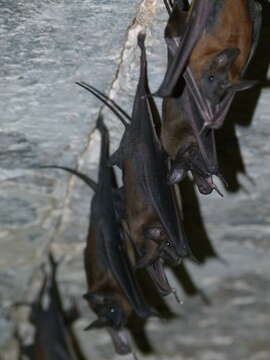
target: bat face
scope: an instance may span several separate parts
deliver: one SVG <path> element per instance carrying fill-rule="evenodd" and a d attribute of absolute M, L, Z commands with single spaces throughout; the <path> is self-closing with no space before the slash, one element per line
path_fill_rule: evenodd
<path fill-rule="evenodd" d="M 213 130 L 208 130 L 203 132 L 200 137 L 201 144 L 205 152 L 205 159 L 202 155 L 201 149 L 198 144 L 196 133 L 192 126 L 189 116 L 185 111 L 183 103 L 186 99 L 182 96 L 175 98 L 165 98 L 163 101 L 163 121 L 161 135 L 162 141 L 166 150 L 173 160 L 171 162 L 171 167 L 167 177 L 170 184 L 180 183 L 187 175 L 190 171 L 194 181 L 200 192 L 205 195 L 211 193 L 215 188 L 212 177 L 219 174 L 218 165 L 216 158 L 213 134 Z M 200 118 L 198 113 L 198 120 Z"/>
<path fill-rule="evenodd" d="M 227 91 L 232 85 L 229 78 L 230 70 L 233 63 L 236 59 L 240 52 L 238 48 L 229 48 L 224 50 L 214 57 L 212 61 L 208 65 L 205 70 L 203 70 L 200 78 L 199 83 L 202 93 L 206 99 L 210 101 L 211 105 L 214 106 L 218 104 Z"/>
<path fill-rule="evenodd" d="M 214 187 L 212 175 L 217 173 L 217 170 L 208 170 L 202 157 L 199 148 L 196 146 L 193 147 L 192 146 L 182 155 L 181 151 L 177 154 L 176 158 L 172 163 L 171 170 L 169 174 L 168 179 L 169 183 L 174 184 L 181 182 L 187 175 L 188 171 L 191 171 L 194 182 L 197 186 L 200 193 L 205 195 L 209 194 L 213 191 Z"/>
<path fill-rule="evenodd" d="M 89 305 L 92 309 L 98 316 L 98 320 L 94 321 L 90 326 L 91 328 L 98 327 L 105 327 L 109 326 L 116 330 L 120 330 L 126 325 L 127 321 L 127 317 L 124 310 L 116 296 L 112 294 L 90 293 L 90 292 L 83 296 L 88 301 Z"/>
<path fill-rule="evenodd" d="M 91 218 L 87 241 L 87 245 L 84 252 L 84 264 L 88 288 L 88 292 L 84 296 L 90 307 L 94 311 L 97 316 L 97 320 L 93 321 L 86 329 L 87 330 L 98 328 L 104 328 L 108 331 L 114 345 L 115 351 L 119 354 L 127 354 L 131 352 L 131 348 L 124 338 L 120 337 L 120 332 L 125 326 L 132 312 L 132 308 L 126 296 L 114 278 L 108 264 L 106 257 L 102 252 L 102 244 L 100 245 L 96 237 L 96 228 L 93 223 L 94 218 Z"/>
<path fill-rule="evenodd" d="M 113 291 L 109 294 L 101 293 L 92 293 L 90 292 L 84 295 L 84 297 L 87 301 L 91 309 L 95 312 L 98 317 L 98 319 L 92 322 L 85 330 L 88 330 L 102 328 L 106 328 L 106 329 L 111 337 L 116 353 L 123 355 L 131 353 L 132 349 L 125 338 L 121 336 L 121 331 L 126 325 L 128 316 L 131 315 L 125 312 L 124 308 L 121 303 L 120 298 L 116 297 Z M 129 309 L 131 313 L 131 308 L 129 305 Z"/>
<path fill-rule="evenodd" d="M 144 236 L 145 241 L 149 241 L 153 242 L 156 246 L 154 246 L 155 250 L 155 253 L 168 264 L 174 266 L 178 265 L 179 263 L 180 258 L 177 254 L 177 250 L 176 250 L 174 242 L 170 241 L 163 228 L 160 223 L 156 223 L 151 226 L 147 226 L 144 230 Z"/>

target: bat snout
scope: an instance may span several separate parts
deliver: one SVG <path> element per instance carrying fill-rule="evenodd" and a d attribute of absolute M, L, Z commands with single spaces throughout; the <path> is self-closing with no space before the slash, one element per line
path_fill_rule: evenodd
<path fill-rule="evenodd" d="M 126 355 L 131 353 L 132 351 L 131 347 L 124 335 L 123 333 L 118 330 L 113 329 L 112 327 L 108 327 L 107 329 L 111 337 L 116 353 L 120 355 Z"/>

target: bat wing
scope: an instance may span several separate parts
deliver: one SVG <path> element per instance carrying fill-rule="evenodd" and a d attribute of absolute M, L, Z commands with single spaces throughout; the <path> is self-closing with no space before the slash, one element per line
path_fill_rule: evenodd
<path fill-rule="evenodd" d="M 165 76 L 163 81 L 160 87 L 156 93 L 157 96 L 164 97 L 172 95 L 180 77 L 183 73 L 185 69 L 190 55 L 196 43 L 202 34 L 206 27 L 209 15 L 213 7 L 213 0 L 194 0 L 189 12 L 188 16 L 186 20 L 185 27 L 184 31 L 181 37 L 181 41 L 171 62 L 169 62 Z"/>
<path fill-rule="evenodd" d="M 260 3 L 256 1 L 252 0 L 248 0 L 249 10 L 250 16 L 252 20 L 253 26 L 252 45 L 248 60 L 242 74 L 243 75 L 248 65 L 254 54 L 256 48 L 258 44 L 260 32 L 262 21 L 262 7 Z"/>
<path fill-rule="evenodd" d="M 102 218 L 98 222 L 97 241 L 102 243 L 103 254 L 106 260 L 107 265 L 115 279 L 125 294 L 137 314 L 142 317 L 146 317 L 150 315 L 150 310 L 144 300 L 140 289 L 136 279 L 129 259 L 124 247 L 124 232 L 121 223 L 117 219 L 119 208 L 117 209 L 114 202 L 115 198 L 115 179 L 108 164 L 109 154 L 109 136 L 108 131 L 103 122 L 102 117 L 97 122 L 97 127 L 101 133 L 101 154 L 99 170 L 99 187 L 96 193 L 95 204 L 95 209 L 99 209 L 100 213 L 94 215 Z"/>
<path fill-rule="evenodd" d="M 137 315 L 141 317 L 146 317 L 150 316 L 152 312 L 146 303 L 144 299 L 136 279 L 129 259 L 125 250 L 124 241 L 123 237 L 120 231 L 112 231 L 113 229 L 108 228 L 108 224 L 106 221 L 103 225 L 103 230 L 99 229 L 97 233 L 97 241 L 102 241 L 103 245 L 103 249 L 107 264 L 114 278 L 117 282 L 125 294 Z M 114 216 L 114 213 L 109 216 Z"/>

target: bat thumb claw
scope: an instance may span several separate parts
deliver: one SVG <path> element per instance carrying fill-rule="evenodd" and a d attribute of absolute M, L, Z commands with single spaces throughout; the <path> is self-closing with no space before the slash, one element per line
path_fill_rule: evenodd
<path fill-rule="evenodd" d="M 221 197 L 224 197 L 223 193 L 221 192 L 215 184 L 212 184 L 212 189 L 216 191 Z"/>
<path fill-rule="evenodd" d="M 145 40 L 146 36 L 146 33 L 144 32 L 139 32 L 137 39 L 138 44 L 141 49 L 142 47 L 143 49 Z"/>

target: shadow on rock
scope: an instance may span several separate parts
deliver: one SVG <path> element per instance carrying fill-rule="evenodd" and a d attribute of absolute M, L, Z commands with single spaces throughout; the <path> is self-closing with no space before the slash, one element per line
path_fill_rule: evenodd
<path fill-rule="evenodd" d="M 268 67 L 270 62 L 269 42 L 270 30 L 270 5 L 268 1 L 264 0 L 259 0 L 263 7 L 263 18 L 261 32 L 257 48 L 245 75 L 245 78 L 258 80 L 259 84 L 251 90 L 237 94 L 232 105 L 228 115 L 222 128 L 217 133 L 217 137 L 216 138 L 219 162 L 221 172 L 228 183 L 228 188 L 226 189 L 230 192 L 238 192 L 241 186 L 237 178 L 237 174 L 242 174 L 247 175 L 244 162 L 242 157 L 238 139 L 236 133 L 235 125 L 246 126 L 244 127 L 250 126 L 263 86 L 269 86 L 266 80 Z"/>
<path fill-rule="evenodd" d="M 141 269 L 137 271 L 138 279 L 143 289 L 143 292 L 146 300 L 157 313 L 157 316 L 163 319 L 170 320 L 175 318 L 179 315 L 174 314 L 166 303 L 163 297 L 159 295 L 152 281 L 146 271 Z M 133 338 L 136 345 L 141 352 L 145 354 L 154 354 L 155 350 L 148 338 L 145 328 L 147 320 L 140 318 L 134 314 L 129 320 L 128 328 Z"/>
<path fill-rule="evenodd" d="M 218 258 L 218 255 L 212 245 L 209 237 L 205 228 L 203 220 L 201 215 L 199 203 L 194 187 L 193 183 L 187 177 L 180 183 L 179 187 L 181 195 L 184 215 L 184 223 L 185 229 L 192 252 L 195 257 L 200 263 L 204 263 L 210 258 Z"/>

